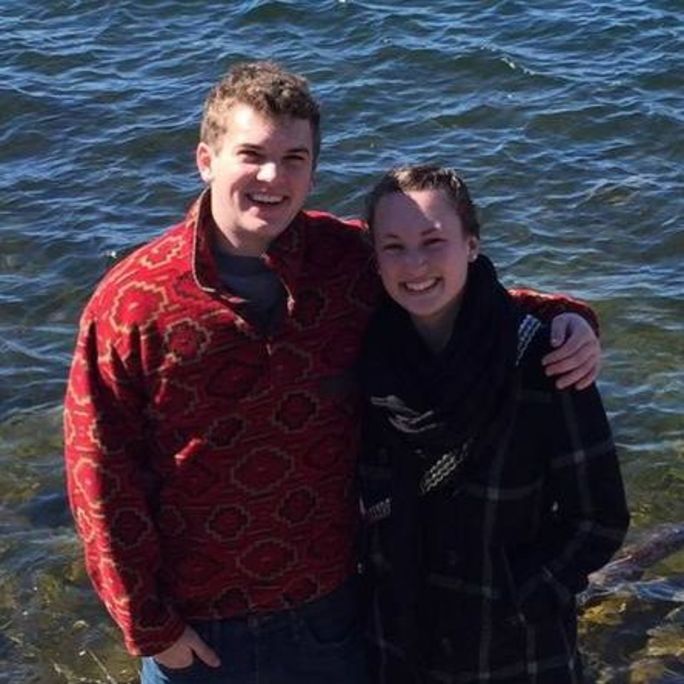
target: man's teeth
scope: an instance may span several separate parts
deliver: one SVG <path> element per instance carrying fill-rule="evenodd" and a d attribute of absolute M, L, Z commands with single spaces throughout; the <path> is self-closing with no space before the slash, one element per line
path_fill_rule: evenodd
<path fill-rule="evenodd" d="M 273 195 L 258 193 L 254 193 L 250 195 L 252 200 L 257 202 L 269 204 L 277 204 L 283 201 L 284 197 L 280 195 Z"/>
<path fill-rule="evenodd" d="M 415 292 L 422 292 L 427 290 L 434 286 L 437 282 L 438 278 L 432 278 L 432 279 L 416 282 L 405 282 L 404 287 L 410 291 Z"/>

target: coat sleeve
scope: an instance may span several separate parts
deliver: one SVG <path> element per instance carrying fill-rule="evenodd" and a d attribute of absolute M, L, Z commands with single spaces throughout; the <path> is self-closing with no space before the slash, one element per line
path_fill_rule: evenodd
<path fill-rule="evenodd" d="M 618 459 L 601 399 L 594 385 L 582 391 L 569 390 L 563 391 L 552 390 L 552 414 L 545 429 L 551 451 L 551 458 L 548 464 L 546 514 L 541 537 L 535 545 L 515 559 L 514 571 L 522 613 L 531 620 L 547 612 L 549 600 L 561 605 L 571 605 L 575 594 L 586 588 L 589 574 L 603 566 L 621 546 L 629 523 L 629 517 Z"/>
<path fill-rule="evenodd" d="M 81 324 L 67 389 L 64 418 L 66 475 L 69 499 L 77 530 L 84 544 L 86 569 L 98 594 L 111 615 L 123 632 L 127 649 L 134 655 L 152 655 L 165 649 L 179 637 L 185 624 L 160 594 L 156 580 L 160 562 L 159 545 L 148 499 L 151 469 L 146 464 L 151 452 L 144 433 L 144 393 L 137 367 L 139 359 L 139 338 L 134 329 L 124 334 L 108 326 L 106 316 L 98 316 L 86 309 Z"/>
<path fill-rule="evenodd" d="M 587 303 L 564 294 L 547 294 L 528 289 L 510 289 L 509 293 L 520 308 L 525 312 L 533 315 L 546 323 L 550 323 L 555 316 L 564 313 L 577 313 L 587 320 L 598 336 L 600 331 L 598 318 L 593 310 Z"/>

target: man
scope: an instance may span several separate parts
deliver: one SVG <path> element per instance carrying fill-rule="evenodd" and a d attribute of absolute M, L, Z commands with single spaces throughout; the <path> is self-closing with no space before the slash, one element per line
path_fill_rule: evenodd
<path fill-rule="evenodd" d="M 207 187 L 183 221 L 128 257 L 107 275 L 84 310 L 65 403 L 65 452 L 70 503 L 85 549 L 86 565 L 96 590 L 121 629 L 129 652 L 143 656 L 142 681 L 251 682 L 257 671 L 263 682 L 366 682 L 354 582 L 358 507 L 353 478 L 359 442 L 359 407 L 352 372 L 367 321 L 380 292 L 361 230 L 328 214 L 300 211 L 311 187 L 320 144 L 319 111 L 304 80 L 271 63 L 238 64 L 211 92 L 205 105 L 196 164 Z M 595 376 L 597 344 L 580 322 L 580 331 L 558 353 L 548 370 L 571 370 L 562 382 L 586 384 Z M 557 301 L 535 300 L 537 311 Z"/>

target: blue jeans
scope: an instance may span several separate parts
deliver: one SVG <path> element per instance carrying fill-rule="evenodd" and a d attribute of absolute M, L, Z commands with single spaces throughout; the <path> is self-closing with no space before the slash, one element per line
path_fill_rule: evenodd
<path fill-rule="evenodd" d="M 222 662 L 220 668 L 211 668 L 196 659 L 190 667 L 175 670 L 163 667 L 152 658 L 142 658 L 141 684 L 181 684 L 192 683 L 213 684 L 369 684 L 360 616 L 359 593 L 356 580 L 350 580 L 342 587 L 321 599 L 281 612 L 230 619 L 190 623 L 200 636 L 217 654 Z"/>

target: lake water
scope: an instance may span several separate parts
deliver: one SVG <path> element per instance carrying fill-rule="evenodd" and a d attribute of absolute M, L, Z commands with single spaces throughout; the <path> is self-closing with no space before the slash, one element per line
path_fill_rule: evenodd
<path fill-rule="evenodd" d="M 80 308 L 105 269 L 106 254 L 149 238 L 180 217 L 201 186 L 193 162 L 201 105 L 208 89 L 235 60 L 270 57 L 309 77 L 324 109 L 324 143 L 317 184 L 309 205 L 348 215 L 359 213 L 365 188 L 390 164 L 432 159 L 461 169 L 481 207 L 485 250 L 496 260 L 507 283 L 564 291 L 589 300 L 601 316 L 605 361 L 600 384 L 619 445 L 637 538 L 659 523 L 684 521 L 684 230 L 684 6 L 677 0 L 478 1 L 254 0 L 240 2 L 190 1 L 3 0 L 0 6 L 0 500 L 0 683 L 135 682 L 135 663 L 122 652 L 118 633 L 90 591 L 63 494 L 60 406 Z M 684 554 L 679 553 L 651 569 L 641 581 L 626 584 L 586 611 L 581 629 L 594 680 L 601 682 L 684 682 Z"/>

